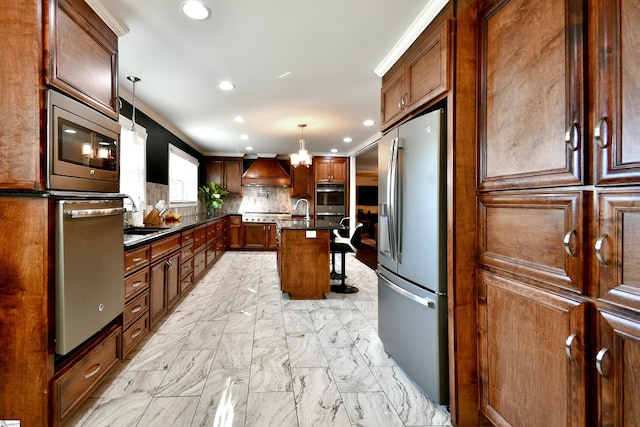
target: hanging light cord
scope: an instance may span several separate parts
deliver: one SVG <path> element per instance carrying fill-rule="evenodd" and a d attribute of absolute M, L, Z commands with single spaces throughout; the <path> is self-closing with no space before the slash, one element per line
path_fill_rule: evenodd
<path fill-rule="evenodd" d="M 132 82 L 132 88 L 133 86 L 132 93 L 133 98 L 132 109 L 133 107 L 132 116 L 132 124 L 130 129 L 131 131 L 135 131 L 135 124 L 136 104 L 135 87 L 137 82 L 140 81 L 140 78 L 133 76 L 128 76 L 127 79 Z"/>

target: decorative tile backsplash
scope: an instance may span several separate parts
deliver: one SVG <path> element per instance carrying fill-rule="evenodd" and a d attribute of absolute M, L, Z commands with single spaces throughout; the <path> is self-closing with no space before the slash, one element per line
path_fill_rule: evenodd
<path fill-rule="evenodd" d="M 221 214 L 230 214 L 250 212 L 280 212 L 291 213 L 299 215 L 304 215 L 305 211 L 305 207 L 302 203 L 294 213 L 293 207 L 297 199 L 290 199 L 290 190 L 288 187 L 266 186 L 246 186 L 243 190 L 244 196 L 228 196 L 224 197 L 224 203 L 220 211 Z M 169 189 L 168 185 L 147 182 L 146 188 L 147 206 L 145 210 L 145 214 L 160 200 L 164 200 L 168 202 L 169 196 Z M 199 201 L 198 206 L 183 207 L 177 208 L 171 207 L 169 211 L 185 215 L 193 215 L 206 211 L 205 207 L 203 202 Z"/>

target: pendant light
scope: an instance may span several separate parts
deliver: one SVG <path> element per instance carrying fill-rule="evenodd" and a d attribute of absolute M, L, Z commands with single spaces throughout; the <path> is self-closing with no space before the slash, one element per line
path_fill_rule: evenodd
<path fill-rule="evenodd" d="M 312 159 L 305 147 L 305 141 L 303 137 L 304 128 L 308 125 L 304 124 L 300 124 L 297 126 L 301 128 L 301 137 L 299 141 L 299 152 L 290 154 L 291 165 L 295 167 L 302 165 L 309 167 L 312 163 Z"/>
<path fill-rule="evenodd" d="M 136 98 L 135 97 L 135 87 L 137 82 L 141 79 L 135 76 L 127 76 L 127 79 L 132 82 L 132 88 L 133 86 L 132 93 L 133 100 L 132 105 L 132 119 L 131 131 L 135 131 L 135 115 L 136 111 L 135 102 Z"/>

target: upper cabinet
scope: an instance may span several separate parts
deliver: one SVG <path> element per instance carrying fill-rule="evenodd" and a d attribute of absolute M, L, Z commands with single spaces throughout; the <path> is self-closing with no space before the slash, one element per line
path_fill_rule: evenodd
<path fill-rule="evenodd" d="M 75 97 L 111 117 L 117 119 L 118 115 L 117 94 L 118 40 L 115 34 L 83 0 L 50 0 L 45 45 L 47 50 L 46 63 L 46 79 L 47 83 Z"/>
<path fill-rule="evenodd" d="M 229 191 L 229 195 L 242 195 L 242 189 L 241 182 L 243 170 L 243 163 L 242 159 L 236 158 L 210 158 L 207 162 L 206 180 L 220 184 Z"/>
<path fill-rule="evenodd" d="M 383 131 L 413 112 L 447 92 L 450 88 L 450 23 L 448 19 L 443 22 L 436 22 L 436 28 L 429 27 L 423 34 L 407 51 L 396 66 L 383 77 L 381 93 L 381 127 Z"/>
<path fill-rule="evenodd" d="M 291 178 L 290 197 L 293 198 L 309 198 L 312 194 L 312 168 L 310 167 L 300 166 L 296 167 L 290 166 L 290 173 Z"/>
<path fill-rule="evenodd" d="M 315 183 L 322 182 L 346 183 L 348 174 L 347 158 L 341 157 L 314 157 L 313 162 L 315 173 Z"/>

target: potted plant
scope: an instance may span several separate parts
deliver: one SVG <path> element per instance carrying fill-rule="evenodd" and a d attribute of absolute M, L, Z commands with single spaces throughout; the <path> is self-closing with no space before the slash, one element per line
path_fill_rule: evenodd
<path fill-rule="evenodd" d="M 198 191 L 200 199 L 204 201 L 207 208 L 208 217 L 213 217 L 215 214 L 215 210 L 221 207 L 224 202 L 222 197 L 229 194 L 228 190 L 225 189 L 222 185 L 211 182 L 206 182 L 203 186 L 199 187 Z"/>

